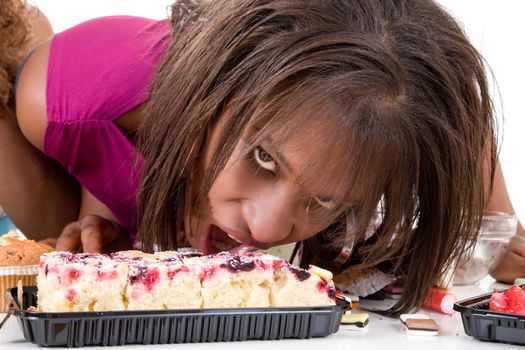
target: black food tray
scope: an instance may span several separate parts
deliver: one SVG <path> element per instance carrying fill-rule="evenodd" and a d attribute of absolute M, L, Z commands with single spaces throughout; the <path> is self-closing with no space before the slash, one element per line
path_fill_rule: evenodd
<path fill-rule="evenodd" d="M 487 293 L 472 298 L 463 300 L 455 303 L 453 307 L 456 311 L 460 312 L 464 328 L 466 334 L 485 341 L 501 342 L 519 344 L 525 344 L 525 316 L 499 312 L 489 310 L 490 297 L 494 293 Z"/>
<path fill-rule="evenodd" d="M 338 299 L 336 306 L 273 308 L 235 308 L 213 309 L 162 310 L 95 312 L 60 312 L 54 313 L 25 311 L 28 307 L 37 305 L 37 288 L 33 286 L 23 287 L 23 304 L 20 310 L 14 301 L 10 307 L 10 312 L 17 317 L 26 339 L 41 346 L 59 346 L 76 347 L 94 345 L 157 344 L 211 342 L 251 340 L 273 340 L 287 338 L 300 338 L 323 337 L 338 331 L 342 315 L 350 307 L 349 303 Z M 9 292 L 13 300 L 17 302 L 17 288 L 11 288 Z"/>

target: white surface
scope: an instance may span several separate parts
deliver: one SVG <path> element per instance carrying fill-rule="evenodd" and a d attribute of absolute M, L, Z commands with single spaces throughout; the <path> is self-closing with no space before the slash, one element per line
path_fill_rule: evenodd
<path fill-rule="evenodd" d="M 493 95 L 500 120 L 503 116 L 506 121 L 501 123 L 501 153 L 500 157 L 507 184 L 514 208 L 522 222 L 525 222 L 525 161 L 525 117 L 523 107 L 523 83 L 525 79 L 525 66 L 522 61 L 525 56 L 525 47 L 522 43 L 525 32 L 525 22 L 522 17 L 525 12 L 525 1 L 519 0 L 496 1 L 492 0 L 437 0 L 445 7 L 462 23 L 471 40 L 488 62 L 493 73 L 496 84 Z M 173 2 L 170 0 L 27 0 L 40 7 L 49 18 L 55 31 L 58 32 L 88 19 L 107 15 L 128 14 L 160 19 L 167 17 L 167 7 Z"/>
<path fill-rule="evenodd" d="M 487 0 L 437 0 L 447 9 L 463 24 L 464 29 L 474 45 L 481 53 L 489 65 L 493 75 L 489 77 L 489 81 L 492 85 L 492 94 L 500 123 L 500 159 L 508 190 L 515 210 L 521 222 L 525 225 L 525 168 L 525 112 L 523 108 L 523 83 L 525 79 L 525 67 L 522 62 L 525 55 L 525 47 L 522 43 L 525 32 L 525 23 L 522 18 L 525 11 L 525 1 L 519 0 L 505 0 L 501 1 Z"/>
<path fill-rule="evenodd" d="M 508 349 L 510 345 L 480 341 L 465 334 L 459 314 L 448 316 L 422 310 L 438 323 L 441 333 L 437 336 L 414 336 L 406 335 L 400 328 L 400 321 L 396 319 L 390 319 L 374 314 L 370 314 L 370 323 L 366 331 L 358 331 L 350 330 L 348 326 L 341 326 L 338 332 L 325 338 L 317 338 L 305 340 L 291 339 L 272 341 L 255 341 L 167 345 L 154 345 L 151 349 L 163 349 L 176 346 L 177 349 L 200 349 L 198 348 L 232 350 L 249 348 L 253 350 L 261 349 L 286 350 L 301 348 L 301 350 L 328 350 L 369 349 L 423 349 L 427 350 L 440 349 L 454 350 L 465 349 Z M 0 331 L 0 349 L 36 349 L 37 345 L 26 342 L 15 317 L 11 317 Z M 491 278 L 487 277 L 478 285 L 456 287 L 455 291 L 457 298 L 462 299 L 491 291 L 495 287 L 501 287 L 505 285 L 493 284 Z M 122 346 L 114 349 L 137 349 L 136 345 Z M 368 305 L 384 306 L 384 302 L 376 302 L 368 301 Z M 88 349 L 102 349 L 102 347 L 89 347 Z M 2 318 L 6 314 L 0 314 Z"/>

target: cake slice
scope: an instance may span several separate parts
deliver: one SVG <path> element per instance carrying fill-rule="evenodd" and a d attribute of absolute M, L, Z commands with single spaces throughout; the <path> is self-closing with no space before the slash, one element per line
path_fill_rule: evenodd
<path fill-rule="evenodd" d="M 199 266 L 192 262 L 191 258 L 194 254 L 171 252 L 165 252 L 153 254 L 149 254 L 138 251 L 124 251 L 112 255 L 113 259 L 124 261 L 128 264 L 128 277 L 125 294 L 125 298 L 128 310 L 165 309 L 200 308 L 202 303 L 201 290 L 201 270 Z"/>
<path fill-rule="evenodd" d="M 203 273 L 199 263 L 199 259 L 193 256 L 200 256 L 201 254 L 180 253 L 170 254 L 175 252 L 168 252 L 166 253 L 156 253 L 155 255 L 159 260 L 159 262 L 166 266 L 166 271 L 167 283 L 164 298 L 164 307 L 168 309 L 195 308 L 202 308 L 201 282 Z"/>
<path fill-rule="evenodd" d="M 285 260 L 271 255 L 258 252 L 249 252 L 233 255 L 227 252 L 223 252 L 209 257 L 203 257 L 205 274 L 202 283 L 203 307 L 279 307 L 302 306 L 323 306 L 335 304 L 335 288 L 332 281 L 332 273 L 328 271 L 312 265 L 308 271 L 290 264 Z"/>
<path fill-rule="evenodd" d="M 203 270 L 202 287 L 201 291 L 203 299 L 203 307 L 208 308 L 239 307 L 270 307 L 270 292 L 273 281 L 273 271 L 272 267 L 264 263 L 261 253 L 253 253 L 249 252 L 241 255 L 233 255 L 227 252 L 223 252 L 215 255 L 200 258 L 199 262 Z"/>
<path fill-rule="evenodd" d="M 113 260 L 106 255 L 86 253 L 75 254 L 67 252 L 53 252 L 42 255 L 39 267 L 39 273 L 37 277 L 39 311 L 48 312 L 91 311 L 125 310 L 124 295 L 127 282 L 128 270 L 128 264 Z"/>
<path fill-rule="evenodd" d="M 271 305 L 276 307 L 297 306 L 322 306 L 335 304 L 336 292 L 332 279 L 332 274 L 330 271 L 311 265 L 308 270 L 301 269 L 281 259 L 281 264 L 274 264 L 275 271 L 274 282 L 271 288 Z"/>

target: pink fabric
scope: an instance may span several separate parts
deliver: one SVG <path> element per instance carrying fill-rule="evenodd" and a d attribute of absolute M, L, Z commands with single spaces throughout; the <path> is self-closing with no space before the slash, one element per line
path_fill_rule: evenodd
<path fill-rule="evenodd" d="M 148 97 L 148 85 L 170 41 L 170 28 L 168 22 L 128 16 L 117 16 L 95 19 L 81 24 L 56 35 L 52 40 L 49 61 L 46 93 L 48 124 L 45 134 L 44 149 L 45 154 L 61 163 L 91 193 L 109 208 L 122 226 L 132 234 L 136 231 L 136 194 L 143 162 L 135 147 L 116 125 L 114 120 L 145 102 Z"/>

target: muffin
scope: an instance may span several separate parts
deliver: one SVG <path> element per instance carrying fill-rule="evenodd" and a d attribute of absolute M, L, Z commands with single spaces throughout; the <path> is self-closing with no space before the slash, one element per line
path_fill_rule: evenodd
<path fill-rule="evenodd" d="M 36 242 L 32 240 L 26 240 L 20 239 L 14 230 L 0 237 L 0 312 L 7 312 L 8 306 L 6 300 L 6 293 L 9 288 L 16 287 L 19 280 L 21 280 L 23 285 L 36 285 L 36 277 L 38 273 L 38 266 L 41 255 L 54 249 L 50 246 Z"/>

